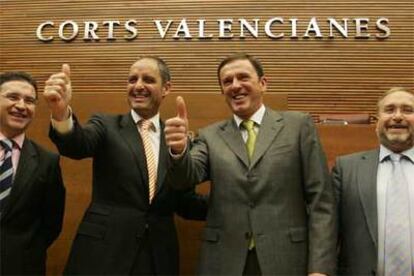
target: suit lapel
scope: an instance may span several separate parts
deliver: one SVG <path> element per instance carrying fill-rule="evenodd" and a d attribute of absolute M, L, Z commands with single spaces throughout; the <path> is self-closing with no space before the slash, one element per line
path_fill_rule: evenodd
<path fill-rule="evenodd" d="M 156 190 L 156 194 L 158 194 L 163 186 L 164 178 L 165 178 L 166 170 L 169 158 L 168 148 L 167 147 L 164 134 L 163 133 L 164 129 L 164 125 L 161 121 L 160 127 L 161 125 L 160 132 L 160 142 L 159 159 L 158 163 L 157 180 L 156 185 L 157 189 Z"/>
<path fill-rule="evenodd" d="M 137 128 L 130 114 L 124 115 L 120 123 L 121 127 L 120 131 L 122 136 L 125 140 L 130 148 L 136 160 L 137 166 L 141 172 L 142 180 L 141 182 L 145 184 L 148 183 L 148 177 L 146 164 L 145 155 L 142 145 L 142 140 Z"/>
<path fill-rule="evenodd" d="M 378 232 L 377 207 L 377 192 L 376 183 L 377 175 L 376 175 L 378 166 L 379 152 L 378 150 L 374 150 L 369 152 L 361 157 L 360 163 L 358 167 L 358 187 L 361 201 L 368 226 L 371 237 L 377 247 Z"/>
<path fill-rule="evenodd" d="M 281 115 L 267 108 L 263 118 L 259 131 L 254 152 L 252 158 L 251 167 L 254 167 L 256 163 L 260 160 L 272 143 L 277 135 L 284 126 L 283 119 Z"/>
<path fill-rule="evenodd" d="M 11 210 L 13 206 L 16 206 L 16 203 L 22 195 L 23 192 L 27 190 L 26 186 L 30 183 L 34 181 L 34 177 L 36 170 L 38 166 L 38 154 L 31 141 L 27 139 L 25 139 L 22 147 L 18 165 L 13 183 L 12 188 L 9 199 L 5 208 L 4 212 L 3 217 Z"/>
<path fill-rule="evenodd" d="M 218 134 L 220 135 L 220 136 L 228 146 L 242 162 L 247 167 L 249 167 L 249 159 L 247 153 L 246 147 L 242 137 L 240 131 L 237 127 L 236 124 L 232 118 L 227 121 L 221 126 Z"/>

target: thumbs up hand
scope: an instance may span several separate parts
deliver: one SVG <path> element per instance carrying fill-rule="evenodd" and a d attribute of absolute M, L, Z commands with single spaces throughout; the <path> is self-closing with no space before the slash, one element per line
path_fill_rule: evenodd
<path fill-rule="evenodd" d="M 61 72 L 51 75 L 47 81 L 45 82 L 45 86 L 43 96 L 46 101 L 49 108 L 52 114 L 52 118 L 58 121 L 66 120 L 69 116 L 69 111 L 68 106 L 70 102 L 72 96 L 72 92 L 70 76 L 70 66 L 67 64 L 63 64 Z"/>
<path fill-rule="evenodd" d="M 173 118 L 168 119 L 165 123 L 165 127 L 164 131 L 167 145 L 169 146 L 173 154 L 181 154 L 185 150 L 187 146 L 188 136 L 187 137 L 188 129 L 188 123 L 186 106 L 183 98 L 179 96 L 176 100 L 177 116 Z"/>
<path fill-rule="evenodd" d="M 186 105 L 184 99 L 180 96 L 179 95 L 176 99 L 177 112 L 177 116 L 182 119 L 185 120 L 187 120 L 187 114 Z"/>

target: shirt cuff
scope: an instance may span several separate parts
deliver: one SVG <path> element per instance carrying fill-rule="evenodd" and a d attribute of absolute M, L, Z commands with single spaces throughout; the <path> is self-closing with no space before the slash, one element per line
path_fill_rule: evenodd
<path fill-rule="evenodd" d="M 60 121 L 54 120 L 51 116 L 51 124 L 54 129 L 60 134 L 65 134 L 69 133 L 73 130 L 74 126 L 74 121 L 72 115 L 72 110 L 69 106 L 69 116 L 66 120 Z"/>
<path fill-rule="evenodd" d="M 188 143 L 187 143 L 184 149 L 181 153 L 177 154 L 172 153 L 170 146 L 168 150 L 169 150 L 170 157 L 171 156 L 174 160 L 178 160 L 181 159 L 184 155 L 187 149 L 187 147 Z"/>

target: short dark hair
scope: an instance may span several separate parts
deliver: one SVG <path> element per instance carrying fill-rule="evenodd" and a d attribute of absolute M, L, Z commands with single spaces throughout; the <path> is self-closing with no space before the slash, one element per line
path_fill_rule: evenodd
<path fill-rule="evenodd" d="M 157 64 L 161 78 L 162 82 L 162 84 L 165 84 L 166 82 L 171 80 L 171 76 L 169 68 L 166 62 L 162 59 L 156 56 L 141 56 L 137 61 L 144 59 L 149 59 L 154 60 Z"/>
<path fill-rule="evenodd" d="M 239 53 L 229 56 L 222 60 L 218 67 L 217 71 L 217 75 L 220 86 L 220 73 L 223 67 L 227 64 L 237 60 L 247 60 L 251 63 L 255 70 L 259 79 L 264 76 L 264 72 L 263 67 L 259 59 L 255 58 L 255 57 L 245 53 Z"/>
<path fill-rule="evenodd" d="M 25 72 L 21 71 L 6 71 L 8 72 L 1 73 L 0 76 L 0 87 L 5 83 L 11 81 L 23 81 L 28 83 L 33 86 L 36 96 L 37 99 L 37 84 L 36 82 L 31 75 Z"/>

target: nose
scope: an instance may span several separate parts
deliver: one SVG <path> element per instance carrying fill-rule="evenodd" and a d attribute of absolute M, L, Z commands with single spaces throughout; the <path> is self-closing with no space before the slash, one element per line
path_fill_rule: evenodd
<path fill-rule="evenodd" d="M 237 89 L 241 87 L 240 82 L 237 78 L 233 78 L 232 87 L 233 89 Z"/>
<path fill-rule="evenodd" d="M 397 108 L 393 114 L 393 118 L 394 120 L 398 120 L 398 121 L 402 120 L 403 116 L 403 112 L 401 112 L 400 108 Z"/>
<path fill-rule="evenodd" d="M 26 104 L 23 98 L 21 98 L 15 102 L 15 107 L 19 109 L 24 109 L 26 108 Z"/>
<path fill-rule="evenodd" d="M 141 79 L 138 79 L 135 84 L 135 90 L 141 90 L 143 87 L 143 83 Z"/>

